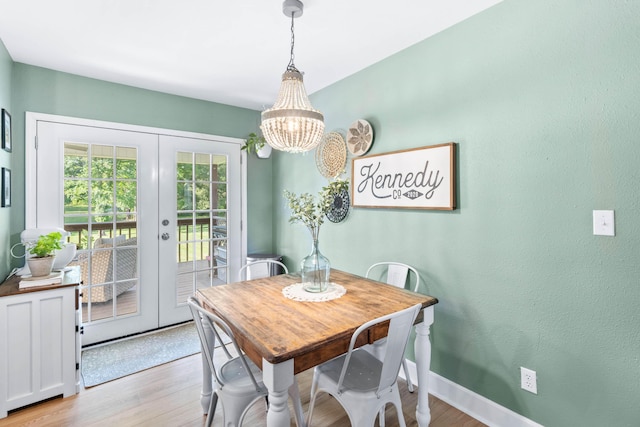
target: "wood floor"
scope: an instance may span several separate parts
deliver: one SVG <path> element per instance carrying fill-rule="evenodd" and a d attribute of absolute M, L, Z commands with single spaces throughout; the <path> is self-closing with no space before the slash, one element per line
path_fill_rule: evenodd
<path fill-rule="evenodd" d="M 77 395 L 67 398 L 57 398 L 11 412 L 7 418 L 0 420 L 1 427 L 25 426 L 52 427 L 67 426 L 116 426 L 120 427 L 137 426 L 171 427 L 176 426 L 202 426 L 205 420 L 200 403 L 200 395 L 202 368 L 201 356 L 197 354 L 107 383 L 83 390 Z M 485 425 L 432 396 L 429 396 L 432 418 L 430 427 L 449 427 L 453 426 L 480 427 Z M 318 397 L 312 425 L 321 427 L 350 425 L 345 412 L 331 397 L 324 394 Z M 408 427 L 417 426 L 415 415 L 417 393 L 408 393 L 405 382 L 401 380 L 400 385 L 405 419 Z M 266 425 L 266 416 L 264 402 L 259 400 L 250 410 L 242 425 L 250 427 Z M 308 407 L 312 369 L 297 376 L 304 410 Z M 386 414 L 386 426 L 398 427 L 397 418 L 394 409 L 387 409 Z M 220 405 L 212 425 L 217 426 L 222 424 Z M 293 420 L 291 426 L 296 426 Z"/>

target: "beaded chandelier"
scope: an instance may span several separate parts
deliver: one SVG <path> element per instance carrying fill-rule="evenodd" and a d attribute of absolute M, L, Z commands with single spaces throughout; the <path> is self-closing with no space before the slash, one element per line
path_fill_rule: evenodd
<path fill-rule="evenodd" d="M 261 130 L 268 144 L 274 149 L 294 153 L 306 152 L 313 149 L 320 143 L 324 130 L 324 118 L 321 112 L 313 108 L 309 100 L 304 87 L 302 74 L 295 66 L 293 62 L 294 54 L 294 19 L 302 15 L 303 5 L 300 0 L 284 0 L 283 5 L 283 13 L 287 16 L 291 16 L 291 52 L 290 61 L 282 77 L 282 81 L 278 97 L 273 107 L 262 112 Z"/>

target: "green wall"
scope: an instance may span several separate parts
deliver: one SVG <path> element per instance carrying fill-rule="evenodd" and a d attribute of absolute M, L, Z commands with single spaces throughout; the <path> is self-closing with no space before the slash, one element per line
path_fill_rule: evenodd
<path fill-rule="evenodd" d="M 545 426 L 637 426 L 640 421 L 640 284 L 640 214 L 640 47 L 640 2 L 563 0 L 507 0 L 462 23 L 312 95 L 313 105 L 325 114 L 327 131 L 345 131 L 352 122 L 363 117 L 373 124 L 376 136 L 370 154 L 450 142 L 458 143 L 458 209 L 451 212 L 353 208 L 344 223 L 324 223 L 320 234 L 321 250 L 337 268 L 364 275 L 368 265 L 381 260 L 395 260 L 415 265 L 423 278 L 422 291 L 440 299 L 432 332 L 433 371 Z M 279 155 L 275 158 L 274 193 L 276 245 L 291 268 L 310 250 L 310 237 L 302 225 L 288 225 L 282 190 L 317 192 L 326 182 L 316 171 L 314 156 Z M 593 209 L 615 209 L 616 237 L 592 236 Z M 519 389 L 520 365 L 538 372 L 537 396 Z"/>
<path fill-rule="evenodd" d="M 139 125 L 243 138 L 256 129 L 259 123 L 259 113 L 255 111 L 156 92 L 63 73 L 19 63 L 13 63 L 13 97 L 14 153 L 14 200 L 11 223 L 12 243 L 19 242 L 19 233 L 24 227 L 24 197 L 20 197 L 24 192 L 24 134 L 25 112 L 36 112 Z M 260 160 L 254 155 L 250 155 L 248 161 L 248 251 L 272 251 L 272 214 L 270 208 L 271 198 L 265 203 L 264 194 L 271 195 L 272 160 Z M 22 263 L 16 260 L 14 266 Z"/>
<path fill-rule="evenodd" d="M 4 249 L 0 251 L 0 280 L 2 280 L 9 274 L 11 259 L 9 253 L 11 229 L 10 228 L 10 219 L 13 208 L 10 207 L 6 208 L 0 208 L 0 248 Z M 12 61 L 2 41 L 0 39 L 0 108 L 3 108 L 12 113 L 11 104 L 11 75 Z M 0 167 L 12 169 L 14 164 L 11 153 L 5 151 L 0 148 Z"/>

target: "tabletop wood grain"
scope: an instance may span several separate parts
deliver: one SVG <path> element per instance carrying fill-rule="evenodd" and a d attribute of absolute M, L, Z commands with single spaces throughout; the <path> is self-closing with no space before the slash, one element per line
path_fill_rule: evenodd
<path fill-rule="evenodd" d="M 300 281 L 300 276 L 282 275 L 212 287 L 198 290 L 197 296 L 203 306 L 225 320 L 232 329 L 240 346 L 257 366 L 262 366 L 262 359 L 275 364 L 294 358 L 294 372 L 298 373 L 346 352 L 351 336 L 356 328 L 368 321 L 419 303 L 424 308 L 437 303 L 437 298 L 413 292 L 337 270 L 331 270 L 331 281 L 346 287 L 346 294 L 338 299 L 322 302 L 301 302 L 288 299 L 282 293 L 282 288 Z M 362 339 L 362 344 L 374 341 L 387 334 L 385 330 L 378 328 Z M 421 313 L 416 322 L 423 320 Z"/>

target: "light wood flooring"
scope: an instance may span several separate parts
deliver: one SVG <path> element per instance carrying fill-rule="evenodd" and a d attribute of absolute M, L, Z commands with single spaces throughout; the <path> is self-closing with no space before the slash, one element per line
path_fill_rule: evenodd
<path fill-rule="evenodd" d="M 202 370 L 201 357 L 197 354 L 113 381 L 83 390 L 77 395 L 67 398 L 57 398 L 11 412 L 7 418 L 0 420 L 0 427 L 24 426 L 52 427 L 67 426 L 122 426 L 202 426 L 205 420 L 200 403 L 200 395 Z M 432 396 L 429 396 L 432 418 L 430 427 L 480 427 L 485 425 Z M 349 426 L 349 421 L 342 407 L 324 393 L 318 397 L 312 425 L 321 427 L 334 426 Z M 405 381 L 399 380 L 405 418 L 408 427 L 417 426 L 415 414 L 418 393 L 408 393 Z M 265 402 L 261 400 L 254 404 L 244 421 L 244 426 L 253 427 L 266 425 Z M 297 375 L 304 411 L 308 406 L 312 369 Z M 389 408 L 386 412 L 386 426 L 398 427 L 395 410 Z M 217 426 L 222 424 L 220 403 L 212 425 Z M 291 426 L 296 426 L 293 420 Z"/>

